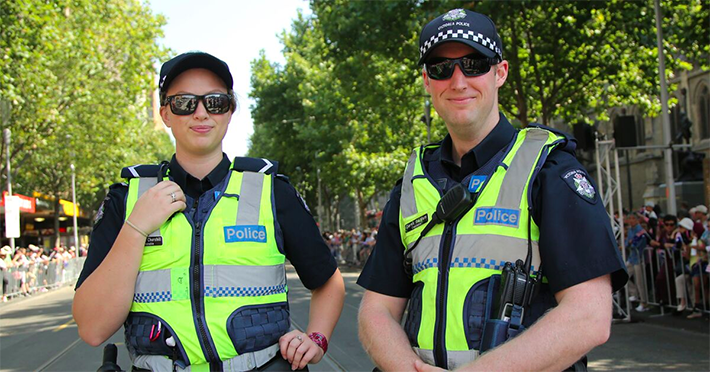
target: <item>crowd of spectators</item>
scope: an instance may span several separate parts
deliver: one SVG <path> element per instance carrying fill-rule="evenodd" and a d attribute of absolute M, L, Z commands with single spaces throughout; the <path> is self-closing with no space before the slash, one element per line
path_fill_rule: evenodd
<path fill-rule="evenodd" d="M 49 276 L 47 272 L 51 265 L 63 268 L 68 265 L 70 260 L 78 256 L 86 256 L 86 248 L 82 245 L 77 253 L 74 246 L 67 247 L 63 245 L 50 249 L 30 244 L 26 247 L 17 247 L 14 252 L 10 246 L 3 246 L 0 250 L 0 270 L 2 274 L 2 301 L 7 302 L 9 293 L 18 291 L 18 296 L 29 296 L 37 292 L 45 292 L 48 285 L 53 284 L 48 282 Z M 14 284 L 14 288 L 10 288 L 10 284 Z"/>
<path fill-rule="evenodd" d="M 699 205 L 689 209 L 685 204 L 681 206 L 678 215 L 662 214 L 658 206 L 648 201 L 641 210 L 625 213 L 625 218 L 627 258 L 627 267 L 630 276 L 629 289 L 629 296 L 631 303 L 639 303 L 634 309 L 639 312 L 647 311 L 651 305 L 664 306 L 673 306 L 676 314 L 684 314 L 686 310 L 690 312 L 686 317 L 690 319 L 702 317 L 704 312 L 709 312 L 710 272 L 708 265 L 708 252 L 710 252 L 710 220 L 707 206 Z"/>
<path fill-rule="evenodd" d="M 360 266 L 364 265 L 373 249 L 377 238 L 377 228 L 363 230 L 358 229 L 346 230 L 339 230 L 332 232 L 327 231 L 323 233 L 323 237 L 335 259 L 340 265 Z"/>

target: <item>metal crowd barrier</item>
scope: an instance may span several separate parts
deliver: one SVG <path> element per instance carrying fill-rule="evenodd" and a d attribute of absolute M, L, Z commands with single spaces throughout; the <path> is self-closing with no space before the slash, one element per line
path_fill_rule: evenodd
<path fill-rule="evenodd" d="M 81 257 L 63 261 L 53 261 L 46 264 L 42 262 L 33 262 L 25 266 L 8 268 L 8 270 L 2 270 L 3 280 L 3 284 L 0 293 L 9 299 L 14 297 L 25 296 L 44 291 L 74 282 L 78 277 L 84 265 L 85 257 Z"/>
<path fill-rule="evenodd" d="M 639 259 L 643 278 L 632 277 L 632 281 L 641 280 L 643 284 L 641 286 L 645 293 L 648 305 L 659 306 L 663 315 L 667 309 L 675 310 L 679 304 L 678 297 L 686 298 L 686 310 L 699 309 L 706 314 L 710 314 L 706 289 L 710 280 L 710 274 L 702 269 L 702 262 L 698 259 L 700 275 L 699 283 L 700 287 L 700 299 L 696 298 L 693 278 L 691 277 L 692 267 L 682 257 L 682 253 L 675 249 L 647 247 Z"/>

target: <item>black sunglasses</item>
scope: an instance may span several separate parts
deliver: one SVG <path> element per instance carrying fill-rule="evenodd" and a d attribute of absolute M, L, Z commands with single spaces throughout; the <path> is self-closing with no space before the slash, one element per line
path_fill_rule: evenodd
<path fill-rule="evenodd" d="M 425 66 L 428 76 L 435 80 L 442 80 L 449 79 L 453 74 L 456 65 L 458 65 L 465 76 L 472 77 L 484 75 L 490 71 L 491 66 L 499 63 L 498 58 L 482 58 L 478 55 L 472 54 L 463 57 L 450 59 L 451 58 L 435 58 L 430 61 L 425 63 Z"/>
<path fill-rule="evenodd" d="M 180 94 L 166 97 L 165 104 L 169 104 L 173 114 L 178 115 L 190 115 L 196 111 L 199 101 L 201 100 L 207 112 L 211 114 L 223 114 L 229 111 L 231 107 L 232 95 L 221 93 L 213 93 L 205 95 Z"/>

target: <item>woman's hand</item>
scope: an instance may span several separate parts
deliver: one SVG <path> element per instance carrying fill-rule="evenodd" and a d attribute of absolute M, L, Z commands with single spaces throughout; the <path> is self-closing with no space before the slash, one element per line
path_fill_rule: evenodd
<path fill-rule="evenodd" d="M 186 209 L 186 201 L 184 193 L 176 183 L 171 181 L 162 181 L 157 184 L 146 191 L 137 201 L 128 219 L 134 225 L 144 233 L 149 234 L 156 230 L 171 216 L 176 212 Z"/>
<path fill-rule="evenodd" d="M 280 338 L 279 343 L 281 354 L 284 359 L 291 363 L 292 370 L 296 370 L 304 368 L 309 363 L 318 363 L 324 355 L 324 351 L 304 333 L 298 330 L 294 330 L 284 335 Z"/>

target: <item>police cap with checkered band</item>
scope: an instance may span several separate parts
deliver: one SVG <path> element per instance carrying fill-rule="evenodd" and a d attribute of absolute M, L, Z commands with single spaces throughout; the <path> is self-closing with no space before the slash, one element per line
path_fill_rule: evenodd
<path fill-rule="evenodd" d="M 485 15 L 464 9 L 455 9 L 439 16 L 424 27 L 420 36 L 420 58 L 418 64 L 422 65 L 435 47 L 446 42 L 455 41 L 468 45 L 486 57 L 502 59 L 503 48 L 501 39 L 492 20 Z"/>
<path fill-rule="evenodd" d="M 173 79 L 185 71 L 194 68 L 203 68 L 211 71 L 224 81 L 227 89 L 231 91 L 233 88 L 233 78 L 226 63 L 219 59 L 207 53 L 201 52 L 188 52 L 179 55 L 164 63 L 161 68 L 160 73 L 160 81 L 159 85 L 161 93 L 165 93 L 170 85 Z"/>

